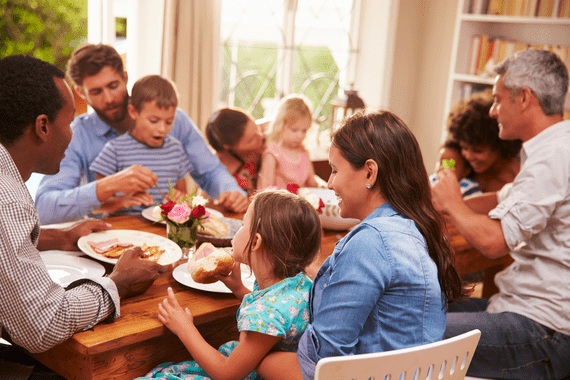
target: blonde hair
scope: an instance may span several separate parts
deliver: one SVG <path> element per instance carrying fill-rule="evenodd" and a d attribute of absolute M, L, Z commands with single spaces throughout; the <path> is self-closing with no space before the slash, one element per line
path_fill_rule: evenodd
<path fill-rule="evenodd" d="M 137 111 L 140 112 L 145 102 L 149 102 L 156 101 L 159 108 L 164 108 L 177 107 L 178 103 L 178 93 L 175 84 L 170 80 L 158 75 L 148 75 L 138 80 L 133 86 L 130 101 Z"/>
<path fill-rule="evenodd" d="M 309 99 L 305 96 L 300 94 L 291 94 L 280 100 L 276 116 L 270 127 L 271 131 L 269 135 L 268 140 L 272 142 L 281 140 L 283 131 L 284 128 L 301 119 L 308 117 L 312 124 L 312 112 Z"/>

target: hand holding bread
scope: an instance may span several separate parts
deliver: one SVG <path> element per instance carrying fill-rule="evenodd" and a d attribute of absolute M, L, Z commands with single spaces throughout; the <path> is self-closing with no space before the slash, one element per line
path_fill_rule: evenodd
<path fill-rule="evenodd" d="M 205 284 L 213 283 L 217 281 L 217 276 L 228 276 L 231 272 L 234 265 L 234 258 L 224 250 L 218 249 L 208 242 L 205 242 L 198 248 L 193 257 L 188 263 L 188 271 L 195 282 Z"/>

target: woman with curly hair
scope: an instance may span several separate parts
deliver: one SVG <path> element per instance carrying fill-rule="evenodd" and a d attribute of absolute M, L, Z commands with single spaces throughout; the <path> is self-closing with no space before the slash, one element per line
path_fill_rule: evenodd
<path fill-rule="evenodd" d="M 506 184 L 512 182 L 520 169 L 520 163 L 519 154 L 522 144 L 521 140 L 500 140 L 499 135 L 500 126 L 497 121 L 489 116 L 489 111 L 493 103 L 490 93 L 486 92 L 474 96 L 465 103 L 460 104 L 450 115 L 449 132 L 452 138 L 460 144 L 462 154 L 473 169 L 472 179 L 478 183 L 482 192 L 498 191 Z"/>

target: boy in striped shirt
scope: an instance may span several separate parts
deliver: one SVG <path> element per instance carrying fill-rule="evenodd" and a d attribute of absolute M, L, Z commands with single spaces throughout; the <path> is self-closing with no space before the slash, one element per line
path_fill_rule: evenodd
<path fill-rule="evenodd" d="M 180 141 L 168 135 L 173 125 L 178 101 L 178 97 L 175 85 L 167 79 L 157 75 L 150 75 L 140 79 L 134 84 L 128 108 L 129 115 L 134 121 L 134 127 L 126 133 L 108 142 L 90 166 L 90 170 L 97 173 L 96 180 L 116 173 L 133 165 L 141 165 L 151 170 L 157 178 L 157 188 L 153 187 L 144 192 L 129 194 L 123 194 L 119 193 L 103 204 L 96 212 L 103 213 L 111 206 L 121 205 L 123 207 L 111 215 L 140 214 L 146 206 L 142 206 L 137 204 L 163 203 L 163 199 L 158 189 L 168 191 L 170 183 L 175 184 L 172 193 L 174 200 L 178 199 L 186 193 L 186 185 L 184 176 L 191 171 L 192 167 Z"/>

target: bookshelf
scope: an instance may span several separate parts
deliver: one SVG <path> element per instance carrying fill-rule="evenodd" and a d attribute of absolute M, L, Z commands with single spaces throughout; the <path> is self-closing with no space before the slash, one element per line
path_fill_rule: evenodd
<path fill-rule="evenodd" d="M 506 56 L 513 54 L 516 49 L 522 49 L 528 46 L 549 49 L 559 49 L 561 55 L 569 67 L 570 57 L 570 17 L 558 17 L 559 11 L 564 4 L 570 0 L 556 0 L 552 6 L 552 15 L 548 17 L 498 14 L 476 13 L 471 13 L 479 2 L 478 0 L 459 0 L 456 19 L 450 68 L 445 106 L 442 136 L 443 141 L 447 132 L 447 118 L 452 108 L 463 98 L 467 98 L 475 91 L 492 87 L 494 80 L 494 75 L 490 69 L 498 62 L 493 62 L 498 56 L 491 54 L 486 57 L 493 58 L 492 62 L 487 64 L 487 73 L 484 69 L 485 64 L 481 65 L 473 62 L 474 57 L 478 57 L 480 53 L 474 53 L 472 42 L 475 36 L 486 36 L 487 41 L 509 41 L 513 43 Z M 489 10 L 490 3 L 497 0 L 488 0 L 484 3 L 483 8 Z M 565 109 L 570 110 L 570 96 L 567 96 Z M 504 9 L 508 9 L 508 3 L 518 0 L 504 0 Z M 472 72 L 475 67 L 480 70 L 476 73 Z M 521 9 L 527 5 L 521 5 Z"/>

